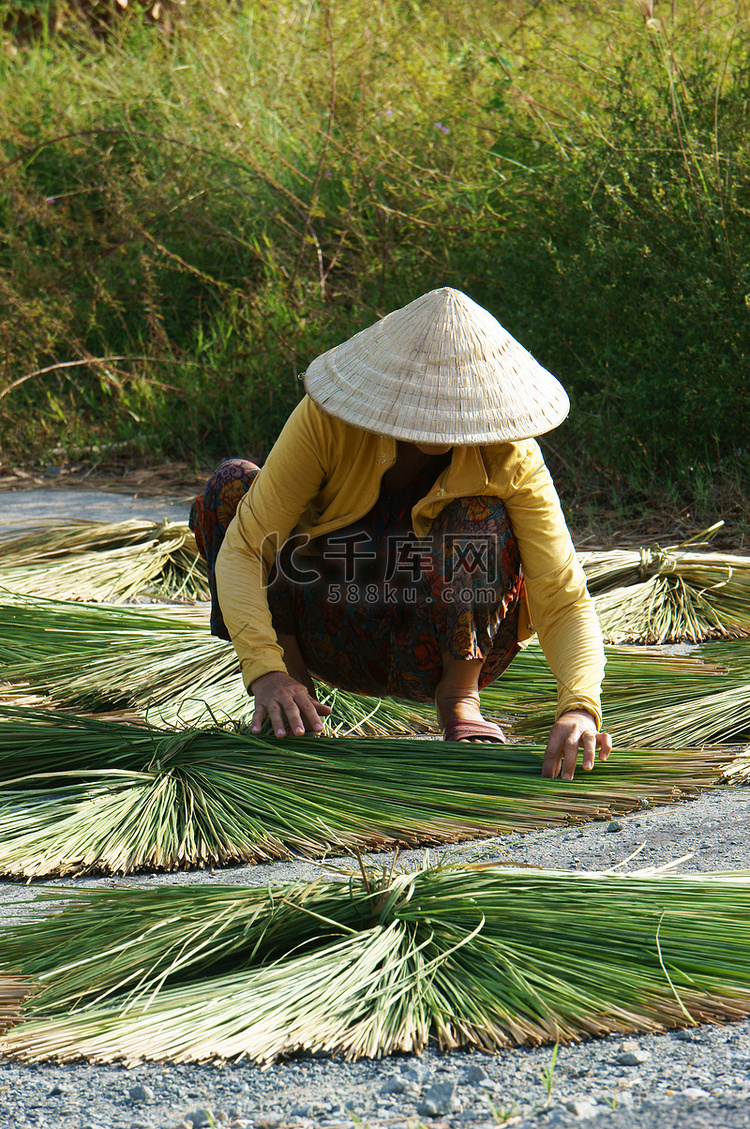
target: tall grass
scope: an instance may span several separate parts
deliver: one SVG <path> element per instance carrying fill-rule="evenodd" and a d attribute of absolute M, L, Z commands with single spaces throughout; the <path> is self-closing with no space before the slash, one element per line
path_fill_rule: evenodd
<path fill-rule="evenodd" d="M 312 356 L 433 285 L 457 285 L 488 306 L 572 390 L 573 420 L 549 440 L 553 462 L 580 496 L 639 503 L 653 491 L 696 500 L 715 517 L 717 484 L 736 495 L 747 475 L 750 426 L 741 408 L 748 339 L 747 110 L 748 46 L 743 3 L 679 5 L 675 19 L 644 21 L 636 6 L 435 3 L 326 0 L 319 4 L 282 1 L 273 5 L 188 4 L 171 34 L 130 19 L 102 39 L 67 24 L 58 36 L 16 45 L 0 59 L 0 309 L 0 422 L 2 459 L 70 457 L 95 442 L 130 441 L 141 452 L 209 458 L 239 452 L 263 455 L 302 389 L 297 377 Z"/>

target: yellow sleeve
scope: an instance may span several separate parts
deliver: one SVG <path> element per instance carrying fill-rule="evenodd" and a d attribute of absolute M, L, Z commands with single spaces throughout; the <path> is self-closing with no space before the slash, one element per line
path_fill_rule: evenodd
<path fill-rule="evenodd" d="M 513 477 L 505 503 L 521 556 L 529 611 L 541 645 L 558 686 L 557 719 L 568 710 L 582 708 L 593 714 L 601 727 L 601 685 L 604 674 L 604 651 L 601 631 L 592 598 L 588 594 L 585 575 L 576 555 L 555 487 L 537 444 L 530 444 Z"/>
<path fill-rule="evenodd" d="M 312 499 L 317 495 L 325 478 L 330 457 L 330 442 L 320 410 L 307 396 L 292 413 L 262 468 L 239 505 L 226 534 L 216 562 L 216 583 L 222 615 L 239 659 L 244 683 L 249 689 L 253 681 L 265 673 L 286 670 L 273 626 L 266 594 L 266 582 L 277 552 L 297 525 Z"/>

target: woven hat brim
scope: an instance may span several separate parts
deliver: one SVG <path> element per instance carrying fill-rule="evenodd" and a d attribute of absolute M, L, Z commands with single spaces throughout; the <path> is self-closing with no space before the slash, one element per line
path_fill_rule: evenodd
<path fill-rule="evenodd" d="M 343 421 L 368 431 L 407 441 L 428 444 L 475 445 L 521 440 L 545 433 L 560 424 L 569 413 L 569 400 L 561 384 L 530 355 L 489 313 L 459 291 L 446 288 L 426 294 L 313 360 L 304 376 L 307 392 L 322 409 Z"/>

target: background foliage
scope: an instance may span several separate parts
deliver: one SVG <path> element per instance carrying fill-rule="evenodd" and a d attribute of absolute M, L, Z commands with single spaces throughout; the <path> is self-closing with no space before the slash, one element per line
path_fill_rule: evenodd
<path fill-rule="evenodd" d="M 740 496 L 750 477 L 750 425 L 746 393 L 750 339 L 749 37 L 745 3 L 611 4 L 514 1 L 322 0 L 156 3 L 89 0 L 52 4 L 7 0 L 0 8 L 5 30 L 0 72 L 0 451 L 3 462 L 72 458 L 94 443 L 128 442 L 143 455 L 188 457 L 204 464 L 234 452 L 262 457 L 301 392 L 300 374 L 311 357 L 433 286 L 455 285 L 488 307 L 570 389 L 572 419 L 546 440 L 547 453 L 570 498 L 637 508 L 647 498 L 690 503 L 711 512 Z"/>

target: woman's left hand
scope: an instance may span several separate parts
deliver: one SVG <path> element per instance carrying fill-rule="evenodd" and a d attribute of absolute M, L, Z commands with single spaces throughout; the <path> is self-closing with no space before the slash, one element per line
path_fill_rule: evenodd
<path fill-rule="evenodd" d="M 572 710 L 562 715 L 552 728 L 546 748 L 543 762 L 542 777 L 555 778 L 559 776 L 568 781 L 572 781 L 577 761 L 579 749 L 583 749 L 582 766 L 585 772 L 593 769 L 597 751 L 600 761 L 606 761 L 612 749 L 612 742 L 609 734 L 597 731 L 596 719 L 585 710 Z"/>

